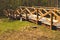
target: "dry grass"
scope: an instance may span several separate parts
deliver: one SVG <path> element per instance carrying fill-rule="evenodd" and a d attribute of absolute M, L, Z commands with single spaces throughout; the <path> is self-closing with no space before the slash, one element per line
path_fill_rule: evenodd
<path fill-rule="evenodd" d="M 0 40 L 60 40 L 60 31 L 58 31 L 50 30 L 45 27 L 38 25 L 25 21 L 23 21 L 23 22 L 18 20 L 14 21 L 13 20 L 9 20 L 5 18 L 6 19 L 2 19 L 0 23 Z M 33 28 L 33 26 L 37 26 L 37 28 Z"/>

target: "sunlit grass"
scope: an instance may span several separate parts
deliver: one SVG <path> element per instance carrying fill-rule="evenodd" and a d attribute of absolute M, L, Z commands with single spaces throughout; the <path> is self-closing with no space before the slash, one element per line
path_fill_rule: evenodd
<path fill-rule="evenodd" d="M 8 29 L 19 30 L 23 27 L 32 26 L 38 26 L 36 24 L 25 21 L 15 20 L 8 20 L 6 17 L 5 19 L 1 19 L 0 22 L 0 30 L 3 31 L 7 30 Z"/>
<path fill-rule="evenodd" d="M 60 40 L 60 31 L 51 30 L 46 28 L 46 27 L 39 25 L 26 21 L 14 20 L 9 20 L 6 18 L 2 18 L 0 21 L 0 34 L 9 29 L 12 30 L 20 30 L 25 27 L 27 27 L 31 26 L 29 27 L 34 26 L 38 26 L 38 31 L 39 29 L 41 34 L 42 32 L 42 36 L 50 37 L 48 38 L 52 40 Z M 51 39 L 51 38 L 52 38 L 53 39 Z"/>

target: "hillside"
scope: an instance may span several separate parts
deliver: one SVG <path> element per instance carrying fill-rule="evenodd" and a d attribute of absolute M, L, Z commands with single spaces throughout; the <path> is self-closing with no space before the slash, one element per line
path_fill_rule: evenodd
<path fill-rule="evenodd" d="M 34 24 L 34 23 L 29 22 L 25 21 L 21 21 L 17 20 L 13 21 L 14 20 L 9 20 L 6 18 L 4 19 L 0 19 L 0 40 L 60 40 L 60 31 L 50 30 L 43 26 Z M 36 27 L 35 28 L 35 26 L 36 26 Z"/>

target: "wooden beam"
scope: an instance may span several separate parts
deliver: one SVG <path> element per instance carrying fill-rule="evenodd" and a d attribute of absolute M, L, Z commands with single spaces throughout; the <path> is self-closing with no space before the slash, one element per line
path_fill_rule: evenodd
<path fill-rule="evenodd" d="M 42 15 L 41 16 L 39 19 L 40 19 L 50 13 L 50 11 Z"/>
<path fill-rule="evenodd" d="M 24 14 L 25 9 L 20 8 L 22 14 L 23 12 Z"/>
<path fill-rule="evenodd" d="M 26 21 L 28 21 L 28 14 L 25 9 L 26 15 Z"/>
<path fill-rule="evenodd" d="M 56 17 L 59 17 L 55 12 L 51 11 Z"/>
<path fill-rule="evenodd" d="M 36 20 L 37 18 L 36 23 L 37 25 L 38 23 L 38 8 L 36 13 L 37 17 Z"/>
<path fill-rule="evenodd" d="M 36 12 L 38 10 L 33 9 L 35 10 L 32 12 L 31 11 L 32 14 Z"/>
<path fill-rule="evenodd" d="M 46 12 L 48 11 L 46 9 L 42 9 Z"/>
<path fill-rule="evenodd" d="M 43 15 L 43 13 L 39 10 L 38 10 L 40 14 L 38 15 Z"/>
<path fill-rule="evenodd" d="M 16 10 L 17 13 L 20 14 L 19 10 Z"/>
<path fill-rule="evenodd" d="M 52 29 L 53 25 L 53 13 L 49 12 L 51 13 L 51 22 L 50 29 Z"/>
<path fill-rule="evenodd" d="M 32 14 L 28 8 L 24 8 L 31 14 Z"/>

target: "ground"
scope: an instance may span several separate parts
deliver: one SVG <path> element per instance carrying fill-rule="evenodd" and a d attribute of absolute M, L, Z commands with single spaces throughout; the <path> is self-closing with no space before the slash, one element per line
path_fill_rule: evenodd
<path fill-rule="evenodd" d="M 37 25 L 33 23 L 25 21 L 15 20 L 8 20 L 7 18 L 3 18 L 1 19 L 0 20 L 0 40 L 60 40 L 60 31 L 51 30 L 46 28 L 46 27 L 39 25 Z M 37 26 L 36 27 L 36 28 L 33 27 Z"/>

